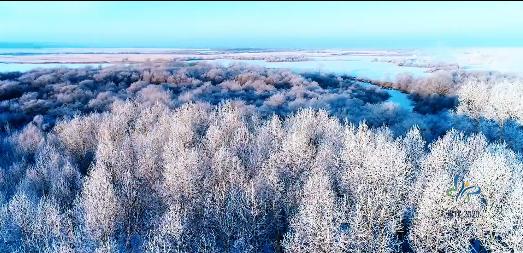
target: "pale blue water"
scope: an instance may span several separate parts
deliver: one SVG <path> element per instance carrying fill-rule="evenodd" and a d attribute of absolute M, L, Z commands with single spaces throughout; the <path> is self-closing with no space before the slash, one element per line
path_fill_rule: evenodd
<path fill-rule="evenodd" d="M 405 109 L 409 111 L 413 111 L 414 105 L 412 100 L 408 98 L 408 94 L 394 89 L 384 89 L 390 96 L 390 98 L 386 101 L 394 103 Z M 359 84 L 365 87 L 374 86 L 376 85 L 360 82 Z"/>

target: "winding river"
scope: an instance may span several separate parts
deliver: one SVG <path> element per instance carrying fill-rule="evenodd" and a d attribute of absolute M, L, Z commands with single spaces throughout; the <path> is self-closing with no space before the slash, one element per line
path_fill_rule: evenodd
<path fill-rule="evenodd" d="M 424 68 L 398 66 L 390 63 L 373 61 L 371 58 L 362 56 L 336 56 L 334 57 L 322 57 L 312 58 L 306 61 L 284 62 L 268 62 L 264 60 L 234 60 L 230 59 L 204 60 L 207 62 L 212 62 L 227 66 L 231 64 L 236 64 L 240 63 L 249 64 L 271 68 L 279 68 L 288 69 L 298 73 L 310 72 L 331 73 L 342 75 L 343 74 L 360 78 L 371 80 L 389 81 L 394 80 L 397 74 L 404 73 L 409 73 L 414 76 L 421 76 L 426 75 Z M 413 111 L 414 104 L 407 94 L 398 90 L 392 89 L 384 89 L 391 97 L 386 101 L 394 103 L 401 107 L 409 111 Z M 359 84 L 366 87 L 371 86 L 378 86 L 370 83 L 360 82 Z"/>

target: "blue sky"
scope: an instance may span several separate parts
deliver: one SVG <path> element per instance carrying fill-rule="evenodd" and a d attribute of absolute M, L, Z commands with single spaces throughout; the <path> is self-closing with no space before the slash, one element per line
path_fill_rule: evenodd
<path fill-rule="evenodd" d="M 402 48 L 425 47 L 499 46 L 523 46 L 523 3 L 514 2 L 359 2 L 143 2 L 11 2 L 0 2 L 0 43 L 50 43 L 91 47 L 171 47 L 210 48 L 260 47 L 271 48 Z"/>

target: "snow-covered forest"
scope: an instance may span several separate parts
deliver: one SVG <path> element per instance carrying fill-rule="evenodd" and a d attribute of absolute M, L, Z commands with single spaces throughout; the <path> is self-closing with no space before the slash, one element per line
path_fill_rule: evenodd
<path fill-rule="evenodd" d="M 365 86 L 351 76 L 314 73 L 297 74 L 290 71 L 240 65 L 228 67 L 203 63 L 149 63 L 134 65 L 119 65 L 103 68 L 43 69 L 26 72 L 0 73 L 0 238 L 0 252 L 467 252 L 478 250 L 497 252 L 523 252 L 523 123 L 522 82 L 518 77 L 491 72 L 438 71 L 426 77 L 399 76 L 395 82 L 375 84 L 405 91 L 414 102 L 414 110 L 410 111 L 386 101 L 390 95 L 378 86 Z M 461 199 L 449 189 L 456 184 L 456 176 L 464 180 L 466 187 L 480 187 L 481 191 Z"/>

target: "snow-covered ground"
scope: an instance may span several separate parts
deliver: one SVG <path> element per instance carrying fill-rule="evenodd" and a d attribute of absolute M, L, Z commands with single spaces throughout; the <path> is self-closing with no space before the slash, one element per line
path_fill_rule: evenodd
<path fill-rule="evenodd" d="M 474 48 L 455 52 L 456 53 L 454 57 L 457 63 L 471 69 L 484 70 L 490 71 L 491 70 L 510 73 L 523 74 L 523 48 Z"/>
<path fill-rule="evenodd" d="M 73 64 L 69 63 L 70 64 L 54 63 L 36 63 L 32 64 L 20 63 L 0 63 L 0 72 L 11 72 L 18 71 L 22 72 L 29 71 L 34 69 L 43 68 L 57 68 L 62 67 L 75 68 L 79 68 L 89 66 L 95 67 L 102 66 L 102 67 L 110 65 L 111 64 L 99 63 L 77 63 Z"/>
<path fill-rule="evenodd" d="M 336 49 L 310 50 L 235 49 L 227 50 L 193 49 L 159 48 L 76 48 L 24 49 L 0 49 L 0 63 L 31 63 L 44 64 L 51 63 L 76 64 L 138 62 L 149 60 L 204 60 L 226 62 L 244 61 L 269 67 L 282 67 L 300 71 L 319 71 L 360 75 L 372 78 L 393 78 L 397 72 L 410 72 L 414 74 L 421 74 L 428 71 L 436 66 L 454 64 L 464 69 L 523 73 L 523 48 L 440 48 L 401 50 L 358 50 Z M 16 65 L 10 65 L 11 68 L 16 70 Z M 0 70 L 6 70 L 7 66 L 3 66 Z"/>
<path fill-rule="evenodd" d="M 425 63 L 440 64 L 457 64 L 461 69 L 466 70 L 496 71 L 505 73 L 509 73 L 521 75 L 523 74 L 523 48 L 512 48 L 508 47 L 504 48 L 492 48 L 443 48 L 421 49 L 409 51 L 410 52 L 409 56 L 403 57 L 405 59 L 409 58 L 421 64 Z"/>
<path fill-rule="evenodd" d="M 305 61 L 283 62 L 274 62 L 263 60 L 244 60 L 228 59 L 206 60 L 208 62 L 214 62 L 227 65 L 237 63 L 244 63 L 257 65 L 269 68 L 285 68 L 299 73 L 306 72 L 314 72 L 327 73 L 344 74 L 364 78 L 386 81 L 393 81 L 396 75 L 400 73 L 407 72 L 417 76 L 425 74 L 425 69 L 416 67 L 404 67 L 389 63 L 374 61 L 374 57 L 364 56 L 327 56 L 325 57 L 315 57 Z"/>

